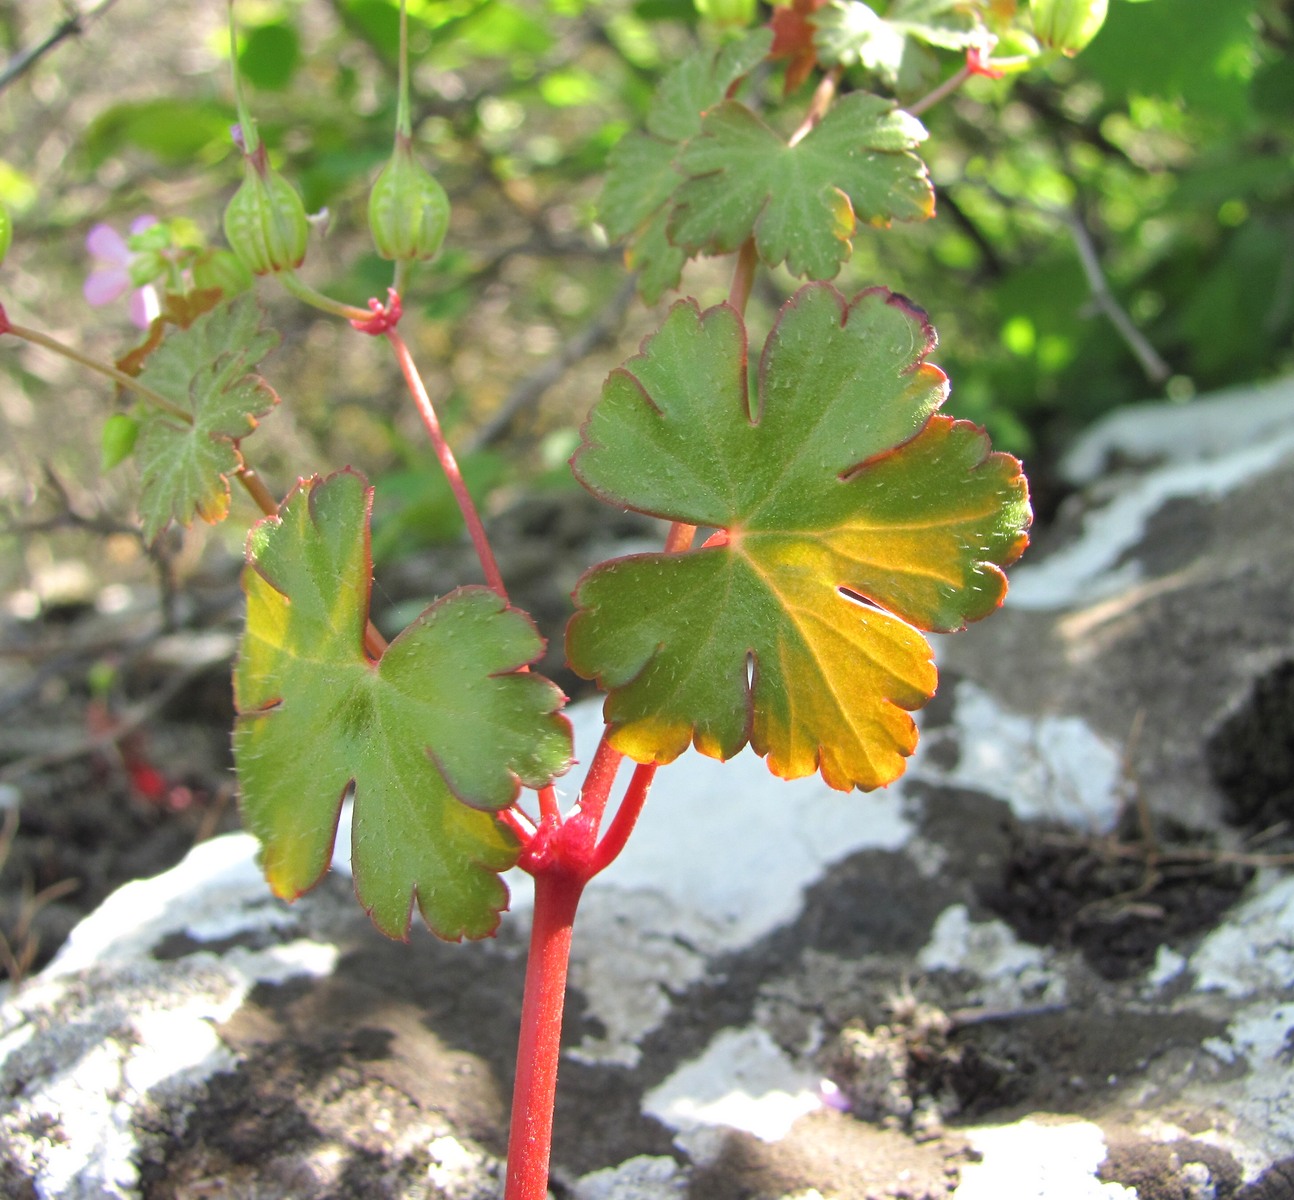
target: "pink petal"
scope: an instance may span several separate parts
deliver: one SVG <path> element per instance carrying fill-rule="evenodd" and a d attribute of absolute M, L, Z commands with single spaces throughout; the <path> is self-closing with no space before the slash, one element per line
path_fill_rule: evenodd
<path fill-rule="evenodd" d="M 129 313 L 132 323 L 142 329 L 147 329 L 160 313 L 160 303 L 156 290 L 150 285 L 132 291 L 130 298 Z"/>
<path fill-rule="evenodd" d="M 109 266 L 92 272 L 86 279 L 83 288 L 83 296 L 89 304 L 96 307 L 103 306 L 117 299 L 129 289 L 131 282 L 126 266 Z"/>
<path fill-rule="evenodd" d="M 144 214 L 134 219 L 130 226 L 130 233 L 133 235 L 141 233 L 150 228 L 158 224 L 158 220 L 153 214 Z"/>
<path fill-rule="evenodd" d="M 86 248 L 91 255 L 108 263 L 125 265 L 129 262 L 131 254 L 123 238 L 109 225 L 101 223 L 94 226 L 89 232 L 86 238 Z"/>

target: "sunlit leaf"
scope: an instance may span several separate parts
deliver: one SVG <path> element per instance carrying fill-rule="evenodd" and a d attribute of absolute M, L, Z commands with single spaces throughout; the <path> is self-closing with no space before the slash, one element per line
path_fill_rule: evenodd
<path fill-rule="evenodd" d="M 828 286 L 810 285 L 785 305 L 759 359 L 757 396 L 748 396 L 746 335 L 738 313 L 726 304 L 703 312 L 692 302 L 680 302 L 638 355 L 609 376 L 573 463 L 580 481 L 609 503 L 722 532 L 706 546 L 683 553 L 636 555 L 597 567 L 581 580 L 566 645 L 572 666 L 610 691 L 605 707 L 613 745 L 641 762 L 670 762 L 690 744 L 725 760 L 749 742 L 777 774 L 792 778 L 817 771 L 836 789 L 873 788 L 897 778 L 917 739 L 910 713 L 933 695 L 936 679 L 930 648 L 917 629 L 951 631 L 994 610 L 1005 595 L 1003 568 L 1024 550 L 1029 514 L 1026 485 L 1016 460 L 990 451 L 982 429 L 935 414 L 948 390 L 944 374 L 924 361 L 935 337 L 921 312 L 882 288 L 863 292 L 850 303 Z"/>
<path fill-rule="evenodd" d="M 833 278 L 850 253 L 857 219 L 876 225 L 931 216 L 934 208 L 934 194 L 923 161 L 911 151 L 927 136 L 919 121 L 877 96 L 857 92 L 843 98 L 808 135 L 792 147 L 744 106 L 729 100 L 705 116 L 701 133 L 676 158 L 676 168 L 690 178 L 676 192 L 668 229 L 670 240 L 689 252 L 722 253 L 737 249 L 753 233 L 761 257 L 769 266 L 785 262 L 793 275 L 818 279 Z"/>
<path fill-rule="evenodd" d="M 906 90 L 913 78 L 923 73 L 925 66 L 920 59 L 922 45 L 960 51 L 986 42 L 987 32 L 973 4 L 963 0 L 896 0 L 881 12 L 862 0 L 835 0 L 815 16 L 817 54 L 822 63 L 860 66 L 872 72 L 890 86 Z"/>
<path fill-rule="evenodd" d="M 212 523 L 222 520 L 230 509 L 230 476 L 243 464 L 238 442 L 256 427 L 258 418 L 279 402 L 275 393 L 263 379 L 252 373 L 262 358 L 279 343 L 277 333 L 261 326 L 261 311 L 251 297 L 242 297 L 196 318 L 189 327 L 172 333 L 150 354 L 139 376 L 140 382 L 192 416 L 191 423 L 158 408 L 145 406 L 136 453 L 141 469 L 140 511 L 146 537 L 153 540 L 172 520 L 188 526 L 196 516 Z"/>
<path fill-rule="evenodd" d="M 359 475 L 347 471 L 299 484 L 275 517 L 256 525 L 249 540 L 247 626 L 235 674 L 236 725 L 234 743 L 245 821 L 263 844 L 263 867 L 275 893 L 291 900 L 315 884 L 328 868 L 343 796 L 354 786 L 352 861 L 358 897 L 383 933 L 406 937 L 415 902 L 432 931 L 445 938 L 489 936 L 508 896 L 498 873 L 514 864 L 519 846 L 493 813 L 513 803 L 521 785 L 542 787 L 568 767 L 571 750 L 569 725 L 558 713 L 562 694 L 548 681 L 524 669 L 541 653 L 544 644 L 528 618 L 486 588 L 461 588 L 430 607 L 373 661 L 363 648 L 371 577 L 368 531 L 371 491 Z"/>

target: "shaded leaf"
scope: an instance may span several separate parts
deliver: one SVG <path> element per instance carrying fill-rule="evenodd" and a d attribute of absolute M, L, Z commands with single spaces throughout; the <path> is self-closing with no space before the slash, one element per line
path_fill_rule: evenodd
<path fill-rule="evenodd" d="M 508 896 L 498 874 L 516 862 L 517 841 L 492 814 L 514 802 L 521 785 L 543 787 L 570 764 L 571 742 L 556 686 L 525 669 L 544 647 L 529 618 L 483 587 L 461 588 L 428 608 L 373 662 L 363 650 L 371 576 L 368 529 L 371 490 L 359 475 L 345 471 L 298 485 L 275 517 L 256 525 L 249 540 L 247 627 L 235 673 L 236 724 L 234 746 L 246 822 L 263 844 L 263 868 L 275 893 L 291 900 L 315 884 L 329 865 L 343 795 L 354 785 L 352 864 L 359 898 L 380 930 L 392 937 L 407 937 L 414 902 L 433 931 L 448 939 L 489 936 Z"/>
<path fill-rule="evenodd" d="M 146 537 L 151 541 L 173 520 L 188 526 L 196 516 L 214 524 L 226 517 L 230 503 L 229 476 L 243 464 L 237 443 L 256 427 L 258 418 L 279 402 L 272 388 L 252 370 L 279 341 L 276 332 L 261 326 L 261 311 L 251 297 L 242 297 L 196 318 L 189 327 L 172 333 L 148 356 L 139 381 L 192 416 L 191 424 L 151 405 L 143 413 L 136 452 L 141 470 L 140 511 Z"/>
<path fill-rule="evenodd" d="M 831 287 L 811 284 L 786 303 L 760 357 L 757 398 L 748 399 L 745 332 L 738 313 L 726 304 L 703 312 L 692 302 L 680 302 L 638 355 L 609 376 L 572 465 L 583 483 L 607 502 L 722 532 L 698 551 L 633 556 L 598 566 L 581 580 L 566 643 L 571 666 L 610 691 L 604 708 L 614 746 L 639 761 L 669 762 L 690 745 L 725 760 L 749 742 L 775 773 L 790 778 L 818 771 L 835 789 L 876 788 L 897 778 L 917 739 L 910 713 L 933 695 L 936 679 L 930 648 L 917 630 L 953 630 L 996 609 L 1006 591 L 1002 569 L 1023 551 L 1029 519 L 1026 483 L 1014 458 L 990 452 L 982 429 L 935 414 L 948 391 L 944 374 L 924 361 L 935 337 L 921 312 L 882 288 L 863 292 L 849 304 Z"/>
<path fill-rule="evenodd" d="M 630 239 L 626 255 L 629 265 L 642 273 L 639 289 L 647 303 L 654 303 L 665 291 L 677 286 L 687 256 L 668 243 L 665 233 L 666 206 L 683 179 L 672 166 L 680 147 L 700 131 L 702 114 L 723 99 L 726 93 L 767 55 L 773 35 L 767 30 L 760 30 L 715 52 L 698 51 L 681 62 L 664 77 L 647 119 L 648 133 L 630 132 L 617 143 L 608 156 L 607 175 L 599 203 L 599 218 L 612 239 Z"/>
<path fill-rule="evenodd" d="M 771 30 L 759 30 L 727 45 L 716 54 L 703 50 L 690 55 L 664 76 L 647 118 L 647 129 L 656 137 L 677 143 L 687 140 L 699 131 L 702 114 L 725 97 L 729 90 L 767 56 L 772 42 Z"/>
<path fill-rule="evenodd" d="M 724 253 L 737 249 L 753 232 L 761 258 L 772 267 L 785 261 L 792 274 L 815 279 L 832 279 L 849 255 L 857 218 L 876 225 L 931 216 L 935 207 L 933 191 L 923 161 L 911 151 L 927 136 L 920 122 L 880 97 L 857 92 L 843 98 L 806 137 L 792 147 L 739 102 L 725 102 L 706 116 L 701 133 L 677 156 L 676 167 L 690 178 L 677 190 L 668 228 L 669 238 L 687 252 Z"/>

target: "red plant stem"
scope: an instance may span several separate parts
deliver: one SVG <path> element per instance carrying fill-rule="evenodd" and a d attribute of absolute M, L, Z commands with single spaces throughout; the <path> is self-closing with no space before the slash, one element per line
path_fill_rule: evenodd
<path fill-rule="evenodd" d="M 591 762 L 580 795 L 580 811 L 588 827 L 594 831 L 598 828 L 620 764 L 624 755 L 611 745 L 605 732 Z"/>
<path fill-rule="evenodd" d="M 436 454 L 464 520 L 482 566 L 488 584 L 504 601 L 508 599 L 504 584 L 478 512 L 465 484 L 455 458 L 443 434 L 434 408 L 407 345 L 396 329 L 389 329 L 384 333 L 394 352 L 409 390 L 415 402 Z"/>
<path fill-rule="evenodd" d="M 675 523 L 671 526 L 664 547 L 664 553 L 675 553 L 689 549 L 697 531 L 697 526 L 680 523 Z"/>
<path fill-rule="evenodd" d="M 967 65 L 963 65 L 960 69 L 926 95 L 906 107 L 907 111 L 914 116 L 920 115 L 950 95 L 963 85 L 975 72 Z"/>
<path fill-rule="evenodd" d="M 822 79 L 815 90 L 804 119 L 788 141 L 788 146 L 795 147 L 823 119 L 833 102 L 844 68 L 838 65 L 832 68 Z"/>
<path fill-rule="evenodd" d="M 538 794 L 541 818 L 556 819 L 560 817 L 560 807 L 557 800 L 555 788 L 550 784 L 539 790 Z"/>
<path fill-rule="evenodd" d="M 277 516 L 279 504 L 262 479 L 253 469 L 243 465 L 237 469 L 236 475 L 240 483 L 265 516 Z"/>
<path fill-rule="evenodd" d="M 602 840 L 597 846 L 590 864 L 590 876 L 599 873 L 612 863 L 623 850 L 643 808 L 657 769 L 657 763 L 637 765 L 627 788 Z"/>
<path fill-rule="evenodd" d="M 523 812 L 514 806 L 498 811 L 497 816 L 501 823 L 505 825 L 523 847 L 528 843 L 533 836 L 533 828 Z"/>
<path fill-rule="evenodd" d="M 753 284 L 755 271 L 758 263 L 758 254 L 753 236 L 745 241 L 738 251 L 736 264 L 729 293 L 728 302 L 740 313 L 744 315 Z"/>
<path fill-rule="evenodd" d="M 546 1200 L 561 1031 L 573 921 L 585 881 L 584 874 L 562 869 L 540 871 L 535 877 L 535 899 L 519 1039 L 504 1200 Z"/>

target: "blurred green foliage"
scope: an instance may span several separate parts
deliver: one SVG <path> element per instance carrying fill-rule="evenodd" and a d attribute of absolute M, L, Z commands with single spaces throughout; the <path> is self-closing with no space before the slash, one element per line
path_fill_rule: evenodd
<path fill-rule="evenodd" d="M 977 78 L 922 116 L 932 135 L 923 150 L 939 195 L 936 220 L 858 235 L 854 259 L 837 282 L 845 291 L 883 282 L 927 308 L 942 340 L 936 359 L 953 377 L 952 411 L 987 424 L 999 445 L 1044 461 L 1083 425 L 1119 404 L 1161 395 L 1177 398 L 1294 369 L 1294 18 L 1283 0 L 1112 0 L 1106 25 L 1083 54 L 1000 80 Z M 409 302 L 433 320 L 420 352 L 445 362 L 452 432 L 467 443 L 520 377 L 599 317 L 623 276 L 621 255 L 596 225 L 596 202 L 608 152 L 627 130 L 641 128 L 656 83 L 688 49 L 721 36 L 702 22 L 692 0 L 410 0 L 415 138 L 455 204 L 446 252 L 415 274 Z M 308 210 L 330 213 L 333 276 L 315 280 L 351 300 L 384 293 L 390 272 L 363 241 L 367 189 L 392 145 L 397 0 L 258 0 L 248 4 L 236 51 L 272 161 L 302 189 Z M 213 74 L 168 77 L 162 97 L 111 105 L 97 115 L 78 140 L 79 166 L 89 172 L 118 159 L 134 170 L 119 187 L 125 213 L 152 180 L 180 180 L 206 169 L 225 191 L 209 198 L 213 215 L 238 180 L 238 161 L 227 136 L 233 116 L 226 78 Z M 548 432 L 579 423 L 596 393 L 582 384 L 551 389 L 541 410 L 519 414 L 506 452 L 523 463 Z M 1095 301 L 1085 243 L 1109 290 L 1168 368 L 1161 378 L 1139 359 Z M 392 455 L 392 546 L 409 537 L 417 513 L 440 502 L 407 489 L 406 465 Z M 25 164 L 0 162 L 0 194 L 23 216 Z M 766 314 L 794 285 L 781 273 L 761 283 L 754 301 Z M 684 275 L 706 303 L 722 298 L 719 272 Z M 768 105 L 778 102 L 781 65 L 761 80 Z M 794 121 L 808 102 L 812 79 L 786 100 Z M 862 68 L 853 68 L 844 87 L 878 87 Z M 938 52 L 944 78 L 962 63 L 953 50 Z M 346 436 L 365 436 L 351 418 Z"/>

